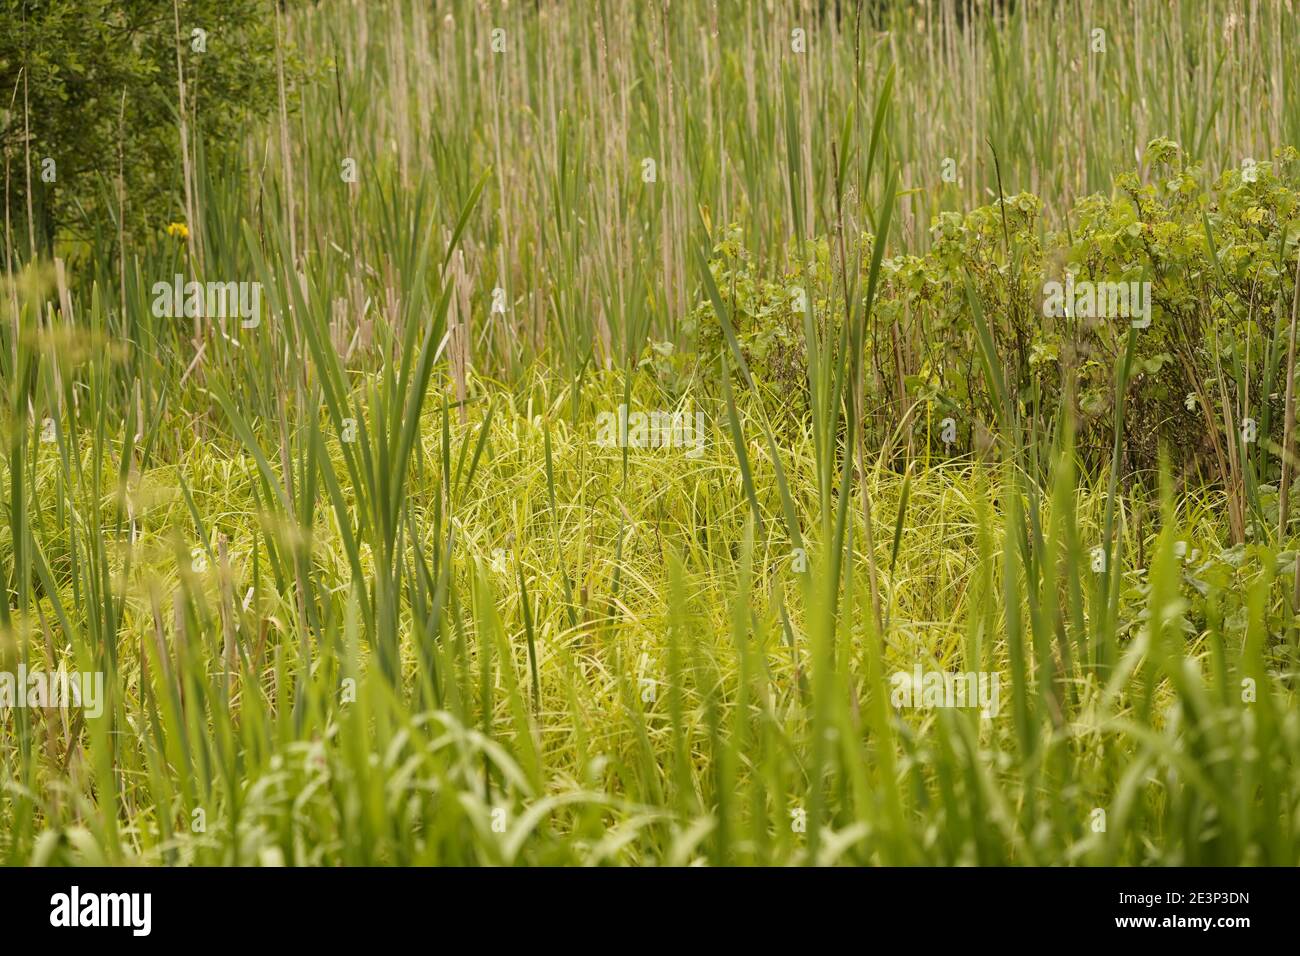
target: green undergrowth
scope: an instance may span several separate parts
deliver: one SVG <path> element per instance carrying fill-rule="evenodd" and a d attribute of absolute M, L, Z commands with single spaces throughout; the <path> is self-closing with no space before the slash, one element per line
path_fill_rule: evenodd
<path fill-rule="evenodd" d="M 108 669 L 109 710 L 83 727 L 71 713 L 14 710 L 4 717 L 1 851 L 8 862 L 129 863 L 1101 863 L 1296 862 L 1295 647 L 1284 609 L 1290 558 L 1263 544 L 1228 549 L 1213 494 L 1167 499 L 1119 521 L 1120 593 L 1112 624 L 1088 554 L 1103 522 L 1101 489 L 1057 487 L 1031 516 L 1044 536 L 1026 555 L 1014 474 L 955 456 L 899 475 L 878 461 L 868 473 L 885 633 L 873 625 L 860 514 L 847 531 L 859 568 L 839 590 L 842 618 L 831 645 L 818 630 L 829 576 L 815 534 L 799 553 L 778 531 L 779 493 L 755 443 L 752 479 L 766 532 L 758 534 L 721 409 L 700 404 L 708 423 L 704 454 L 692 459 L 679 448 L 626 449 L 599 447 L 591 421 L 623 400 L 621 381 L 589 382 L 579 397 L 539 376 L 522 391 L 479 382 L 468 423 L 427 409 L 405 501 L 413 528 L 446 528 L 448 541 L 404 541 L 397 583 L 407 598 L 393 626 L 402 677 L 390 684 L 361 608 L 338 523 L 327 510 L 302 529 L 260 495 L 253 460 L 235 441 L 192 441 L 177 449 L 176 462 L 143 468 L 111 502 L 67 490 L 48 445 L 35 460 L 31 520 L 61 607 L 46 593 L 10 624 L 5 662 L 95 661 Z M 892 674 L 925 670 L 999 674 L 999 710 L 894 708 Z M 811 437 L 782 453 L 795 510 L 811 518 L 816 496 Z M 82 637 L 105 625 L 89 581 L 99 574 L 120 594 L 111 660 Z M 132 516 L 97 552 L 84 535 L 106 533 L 105 508 Z M 641 378 L 631 408 L 653 408 L 664 397 Z M 76 446 L 82 487 L 96 464 L 90 445 Z M 105 488 L 119 471 L 111 447 L 99 463 Z M 385 574 L 361 545 L 363 580 Z M 322 449 L 342 468 L 337 440 Z M 276 569 L 301 565 L 298 581 Z"/>

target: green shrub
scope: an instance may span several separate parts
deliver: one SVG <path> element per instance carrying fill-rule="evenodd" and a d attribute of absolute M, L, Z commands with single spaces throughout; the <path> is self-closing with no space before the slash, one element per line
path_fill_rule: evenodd
<path fill-rule="evenodd" d="M 1117 176 L 1112 196 L 1088 195 L 1070 211 L 1068 229 L 1044 233 L 1041 200 L 1025 192 L 963 214 L 943 213 L 933 221 L 928 251 L 883 259 L 882 286 L 868 330 L 865 390 L 873 441 L 883 442 L 904 421 L 913 440 L 943 452 L 938 421 L 951 416 L 959 434 L 950 451 L 985 448 L 998 416 L 984 371 L 967 283 L 989 325 L 999 365 L 1021 421 L 1051 424 L 1068 407 L 1077 423 L 1080 454 L 1092 465 L 1110 461 L 1117 366 L 1126 357 L 1129 318 L 1046 314 L 1048 283 L 1150 283 L 1150 324 L 1137 332 L 1124 416 L 1125 464 L 1132 472 L 1154 469 L 1163 443 L 1180 469 L 1218 465 L 1243 418 L 1255 419 L 1260 444 L 1281 439 L 1282 380 L 1300 222 L 1300 166 L 1295 149 L 1282 150 L 1274 160 L 1226 171 L 1205 189 L 1200 168 L 1186 163 L 1177 144 L 1157 139 L 1147 147 L 1144 168 Z M 824 340 L 834 342 L 844 313 L 837 240 L 823 237 L 787 252 L 790 268 L 772 278 L 745 252 L 740 227 L 731 225 L 715 247 L 710 266 L 752 371 L 778 401 L 804 409 L 807 391 L 803 315 L 796 307 L 803 290 Z M 686 326 L 696 334 L 698 358 L 712 368 L 725 345 L 708 301 L 701 299 Z M 862 265 L 858 288 L 865 289 L 872 237 L 867 233 L 846 242 L 846 261 Z M 1260 455 L 1258 480 L 1269 481 L 1278 467 L 1275 459 Z"/>

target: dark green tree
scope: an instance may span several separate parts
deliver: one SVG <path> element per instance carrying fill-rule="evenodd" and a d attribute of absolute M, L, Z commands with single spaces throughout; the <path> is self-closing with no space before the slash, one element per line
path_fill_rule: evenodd
<path fill-rule="evenodd" d="M 243 126 L 275 107 L 275 8 L 270 0 L 117 0 L 0 0 L 0 146 L 9 237 L 17 255 L 51 252 L 57 239 L 73 239 L 106 228 L 116 233 L 120 194 L 125 196 L 123 223 L 126 234 L 135 235 L 182 209 L 183 181 L 179 129 L 183 110 L 192 153 L 201 146 L 208 164 L 218 163 L 237 144 Z M 184 78 L 185 102 L 181 104 L 178 74 Z"/>

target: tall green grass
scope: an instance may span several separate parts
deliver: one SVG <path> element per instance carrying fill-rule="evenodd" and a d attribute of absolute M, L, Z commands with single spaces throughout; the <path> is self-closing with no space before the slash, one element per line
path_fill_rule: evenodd
<path fill-rule="evenodd" d="M 451 863 L 1296 864 L 1299 784 L 1292 542 L 1264 527 L 1201 594 L 1177 543 L 1216 555 L 1233 543 L 1220 488 L 1121 495 L 1118 448 L 1106 475 L 1079 471 L 1068 414 L 1044 433 L 1007 390 L 983 314 L 983 373 L 1002 402 L 994 455 L 899 464 L 894 447 L 868 447 L 864 353 L 883 256 L 924 242 L 931 213 L 983 201 L 992 192 L 1031 187 L 1058 205 L 1099 186 L 1149 137 L 1174 128 L 1195 156 L 1223 166 L 1300 137 L 1286 90 L 1296 59 L 1284 6 L 1226 3 L 1160 5 L 1158 18 L 1119 4 L 980 6 L 973 27 L 958 3 L 848 7 L 838 22 L 813 4 L 560 7 L 331 3 L 285 16 L 285 36 L 322 74 L 288 79 L 302 107 L 248 140 L 237 167 L 212 169 L 196 146 L 191 238 L 122 252 L 108 230 L 54 265 L 13 263 L 0 322 L 5 519 L 0 526 L 0 665 L 104 671 L 109 694 L 104 718 L 18 708 L 0 713 L 0 861 L 26 863 L 295 864 Z M 706 257 L 721 225 L 743 219 L 755 254 L 778 260 L 790 237 L 833 236 L 829 315 L 807 312 L 808 418 L 777 423 L 739 347 Z M 151 283 L 176 273 L 262 282 L 267 309 L 256 329 L 153 317 Z M 669 396 L 637 368 L 647 340 L 687 343 L 682 318 L 702 295 L 729 339 L 715 379 Z M 594 420 L 619 406 L 702 408 L 710 425 L 705 454 L 597 446 Z M 1004 690 L 1000 715 L 893 707 L 893 674 L 924 670 L 997 672 Z M 860 229 L 878 236 L 865 263 L 849 259 Z M 1106 28 L 1107 53 L 1087 53 L 1093 24 Z M 963 179 L 944 185 L 938 161 L 952 155 Z M 342 159 L 357 159 L 359 182 L 341 181 Z M 807 30 L 807 53 L 790 49 L 795 26 Z M 507 52 L 492 54 L 489 31 L 500 26 Z"/>

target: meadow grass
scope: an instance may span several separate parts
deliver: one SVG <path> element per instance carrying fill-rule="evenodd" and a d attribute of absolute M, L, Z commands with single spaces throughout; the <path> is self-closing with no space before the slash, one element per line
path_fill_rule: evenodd
<path fill-rule="evenodd" d="M 885 252 L 925 247 L 931 216 L 1031 188 L 1060 216 L 1156 135 L 1172 135 L 1216 171 L 1300 139 L 1300 115 L 1287 95 L 1297 56 L 1287 4 L 1160 3 L 1158 15 L 1099 0 L 1080 4 L 842 4 L 840 19 L 815 4 L 529 5 L 327 3 L 275 15 L 302 74 L 286 71 L 283 113 L 219 167 L 193 142 L 177 175 L 178 213 L 190 234 L 123 250 L 112 224 L 63 247 L 55 263 L 25 263 L 11 223 L 0 337 L 6 520 L 0 528 L 0 662 L 106 674 L 105 715 L 17 707 L 0 712 L 0 860 L 10 864 L 1297 864 L 1300 805 L 1293 544 L 1285 520 L 1241 543 L 1224 517 L 1232 489 L 1121 472 L 1120 438 L 1108 470 L 1081 469 L 1068 413 L 1041 428 L 1001 377 L 994 323 L 970 294 L 980 370 L 998 401 L 990 449 L 941 457 L 868 441 L 867 341 Z M 780 388 L 753 376 L 706 258 L 723 225 L 735 221 L 764 267 L 779 274 L 790 246 L 831 235 L 830 315 L 807 315 L 807 414 L 776 418 Z M 152 283 L 175 274 L 261 282 L 265 308 L 259 325 L 155 316 Z M 705 452 L 600 446 L 595 421 L 618 407 L 704 411 Z M 640 367 L 648 341 L 689 348 L 681 320 L 702 301 L 726 340 L 721 360 L 671 394 Z M 999 676 L 998 709 L 898 706 L 896 691 L 915 668 Z M 179 113 L 202 108 L 200 62 Z M 862 229 L 882 238 L 850 256 L 843 238 Z M 1114 379 L 1127 392 L 1133 336 Z M 944 183 L 940 161 L 952 156 L 961 178 Z M 1089 52 L 1096 26 L 1106 29 L 1106 52 Z"/>
<path fill-rule="evenodd" d="M 946 460 L 903 477 L 877 465 L 866 475 L 875 526 L 900 535 L 877 549 L 887 631 L 875 629 L 860 517 L 849 518 L 843 588 L 831 598 L 824 546 L 811 532 L 804 574 L 782 535 L 758 538 L 737 459 L 723 428 L 712 428 L 702 457 L 661 450 L 600 449 L 580 423 L 622 394 L 618 381 L 589 382 L 579 403 L 541 376 L 519 391 L 475 381 L 493 415 L 460 427 L 445 409 L 427 409 L 401 516 L 410 536 L 394 574 L 322 508 L 309 530 L 263 489 L 253 456 L 235 443 L 189 438 L 179 468 L 163 461 L 145 464 L 121 502 L 99 500 L 117 470 L 87 443 L 71 450 L 73 484 L 53 448 L 30 462 L 34 579 L 65 597 L 35 602 L 26 654 L 31 667 L 66 633 L 74 659 L 108 669 L 111 707 L 104 722 L 16 709 L 6 738 L 5 857 L 9 862 L 298 863 L 792 863 L 1294 863 L 1297 720 L 1288 678 L 1295 647 L 1269 638 L 1270 574 L 1242 574 L 1249 619 L 1184 634 L 1172 530 L 1207 551 L 1225 544 L 1215 496 L 1184 499 L 1158 538 L 1122 524 L 1125 551 L 1147 550 L 1152 566 L 1123 576 L 1148 592 L 1142 616 L 1166 624 L 1117 635 L 1083 545 L 1101 536 L 1104 490 L 1063 484 L 1032 507 L 1040 539 L 1005 496 L 1019 494 L 1017 476 L 987 464 Z M 926 669 L 1003 674 L 1002 712 L 888 709 L 889 676 L 921 661 Z M 816 509 L 816 452 L 807 434 L 781 455 L 796 510 Z M 383 632 L 366 624 L 386 573 L 406 596 L 392 623 L 400 681 L 385 677 Z M 752 477 L 765 527 L 780 523 L 775 475 L 751 440 Z M 342 473 L 340 448 L 305 429 L 289 441 Z M 214 541 L 211 564 L 196 574 L 190 544 Z M 132 512 L 132 536 L 112 533 L 124 509 Z M 356 514 L 361 493 L 341 489 L 345 513 Z M 1242 701 L 1241 680 L 1257 680 L 1257 701 Z"/>

